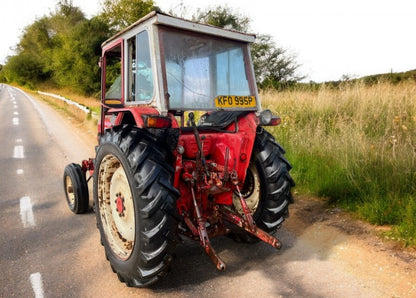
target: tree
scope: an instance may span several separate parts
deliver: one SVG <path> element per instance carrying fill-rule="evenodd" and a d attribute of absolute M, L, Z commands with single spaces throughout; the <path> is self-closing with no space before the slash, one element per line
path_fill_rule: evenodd
<path fill-rule="evenodd" d="M 76 76 L 80 75 L 79 72 L 74 72 L 74 66 L 77 59 L 78 53 L 74 48 L 73 31 L 87 21 L 87 20 L 82 12 L 78 7 L 74 7 L 71 0 L 61 0 L 58 4 L 55 13 L 49 17 L 50 31 L 50 35 L 53 37 L 55 45 L 50 54 L 52 60 L 50 66 L 53 74 L 52 78 L 54 83 L 61 87 L 74 85 L 70 83 Z"/>
<path fill-rule="evenodd" d="M 228 6 L 216 6 L 218 7 L 205 10 L 198 10 L 197 15 L 192 18 L 195 20 L 204 23 L 227 29 L 231 29 L 244 32 L 248 32 L 250 20 L 248 17 L 234 13 Z"/>
<path fill-rule="evenodd" d="M 23 84 L 35 85 L 40 82 L 47 80 L 56 78 L 57 68 L 61 70 L 62 63 L 56 61 L 61 60 L 66 56 L 61 53 L 65 50 L 70 51 L 65 44 L 66 38 L 74 27 L 86 20 L 80 9 L 72 5 L 72 0 L 62 0 L 58 2 L 56 11 L 48 17 L 44 16 L 25 28 L 22 36 L 16 48 L 16 55 L 8 58 L 5 70 L 7 80 L 13 80 Z M 73 61 L 68 61 L 69 66 Z"/>
<path fill-rule="evenodd" d="M 9 57 L 7 63 L 4 67 L 2 71 L 2 76 L 4 76 L 4 80 L 9 83 L 10 82 L 16 82 L 21 85 L 28 85 L 29 87 L 33 87 L 33 82 L 40 82 L 43 78 L 42 65 L 39 64 L 39 61 L 34 60 L 29 54 L 23 53 L 23 54 L 16 56 Z"/>
<path fill-rule="evenodd" d="M 297 74 L 299 66 L 295 61 L 295 57 L 288 55 L 286 50 L 281 47 L 277 47 L 270 35 L 258 35 L 255 43 L 252 44 L 251 49 L 254 68 L 257 82 L 260 88 L 268 88 L 272 87 L 276 89 L 279 89 L 287 87 L 304 78 L 304 77 Z"/>
<path fill-rule="evenodd" d="M 61 87 L 70 87 L 74 90 L 87 95 L 91 94 L 100 90 L 100 71 L 98 65 L 98 61 L 101 54 L 101 43 L 109 37 L 108 27 L 100 18 L 96 17 L 90 20 L 86 20 L 76 25 L 68 34 L 63 36 L 61 42 L 61 48 L 54 50 L 54 81 Z"/>
<path fill-rule="evenodd" d="M 104 22 L 108 24 L 110 30 L 113 33 L 117 32 L 132 24 L 147 14 L 156 9 L 153 0 L 104 0 L 103 5 L 103 11 L 101 14 L 101 18 L 103 18 Z"/>
<path fill-rule="evenodd" d="M 71 31 L 73 27 L 80 23 L 84 22 L 86 19 L 84 14 L 79 7 L 74 6 L 72 0 L 60 0 L 57 5 L 57 8 L 54 14 L 51 15 L 50 20 L 51 25 L 55 31 L 55 32 L 63 35 L 67 34 Z"/>
<path fill-rule="evenodd" d="M 72 0 L 61 0 L 52 14 L 43 17 L 27 27 L 25 29 L 19 43 L 16 48 L 16 55 L 9 58 L 1 73 L 1 79 L 8 82 L 14 81 L 31 86 L 35 86 L 39 83 L 45 82 L 62 87 L 67 87 L 84 94 L 91 94 L 100 90 L 100 73 L 98 65 L 98 60 L 101 55 L 101 43 L 110 36 L 109 29 L 102 19 L 97 17 L 88 20 L 78 7 L 73 6 Z"/>
<path fill-rule="evenodd" d="M 26 27 L 19 43 L 16 48 L 17 55 L 9 57 L 4 67 L 3 74 L 7 82 L 17 81 L 20 84 L 26 84 L 33 85 L 50 77 L 51 73 L 49 67 L 51 63 L 50 55 L 48 54 L 53 47 L 53 41 L 50 35 L 50 28 L 47 17 L 45 17 L 36 21 L 30 26 Z"/>
<path fill-rule="evenodd" d="M 251 52 L 257 83 L 260 88 L 267 88 L 272 87 L 278 89 L 285 87 L 304 78 L 296 73 L 300 65 L 297 64 L 294 56 L 289 56 L 286 50 L 276 45 L 271 36 L 261 34 L 257 36 L 256 40 L 251 46 Z M 198 13 L 194 18 L 195 21 L 201 22 L 228 29 L 232 29 L 240 31 L 247 32 L 249 28 L 250 21 L 247 17 L 234 13 L 230 8 L 219 6 L 215 8 L 202 11 L 198 11 Z"/>
<path fill-rule="evenodd" d="M 108 25 L 103 22 L 100 18 L 95 17 L 90 20 L 85 22 L 76 28 L 73 33 L 74 49 L 77 53 L 77 58 L 74 67 L 74 71 L 79 73 L 76 84 L 82 92 L 89 94 L 96 92 L 100 89 L 101 82 L 100 77 L 100 69 L 98 65 L 98 62 L 101 56 L 101 43 L 110 37 L 109 32 Z"/>

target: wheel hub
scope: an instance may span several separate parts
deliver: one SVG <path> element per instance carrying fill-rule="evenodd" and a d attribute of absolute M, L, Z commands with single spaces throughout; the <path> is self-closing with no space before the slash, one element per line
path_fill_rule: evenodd
<path fill-rule="evenodd" d="M 125 215 L 124 212 L 126 209 L 124 203 L 124 198 L 121 193 L 118 193 L 116 196 L 116 201 L 115 199 L 116 207 L 117 211 L 120 217 L 123 217 Z"/>
<path fill-rule="evenodd" d="M 247 171 L 246 178 L 244 182 L 243 186 L 241 190 L 241 193 L 244 199 L 246 199 L 250 197 L 252 195 L 255 188 L 255 183 L 252 171 L 251 170 L 251 169 Z M 238 194 L 235 190 L 235 195 L 239 195 Z"/>
<path fill-rule="evenodd" d="M 259 204 L 260 198 L 260 180 L 258 172 L 255 165 L 250 165 L 247 171 L 247 175 L 241 190 L 241 193 L 247 204 L 252 213 L 254 214 Z M 233 204 L 237 212 L 243 215 L 243 212 L 240 201 L 239 197 L 235 192 L 233 195 Z"/>
<path fill-rule="evenodd" d="M 75 201 L 74 187 L 73 186 L 71 178 L 68 176 L 67 175 L 65 179 L 66 183 L 66 192 L 68 196 L 69 202 L 69 204 L 74 205 Z"/>

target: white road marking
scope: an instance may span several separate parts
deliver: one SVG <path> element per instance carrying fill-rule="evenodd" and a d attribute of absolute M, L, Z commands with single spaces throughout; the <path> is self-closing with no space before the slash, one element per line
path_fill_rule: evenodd
<path fill-rule="evenodd" d="M 27 196 L 20 198 L 20 214 L 21 218 L 24 228 L 32 227 L 35 226 L 35 222 L 32 208 L 32 204 L 30 199 L 31 198 Z"/>
<path fill-rule="evenodd" d="M 20 139 L 19 137 L 17 140 L 16 138 L 16 143 L 21 143 L 22 141 L 21 137 Z"/>
<path fill-rule="evenodd" d="M 13 159 L 14 158 L 19 159 L 23 159 L 24 157 L 24 147 L 22 145 L 18 145 L 14 147 Z"/>
<path fill-rule="evenodd" d="M 30 280 L 32 287 L 33 290 L 35 294 L 35 298 L 43 298 L 44 296 L 43 286 L 42 277 L 40 273 L 38 272 L 30 275 Z"/>
<path fill-rule="evenodd" d="M 23 169 L 19 169 L 15 172 L 19 175 L 22 175 L 24 173 Z"/>
<path fill-rule="evenodd" d="M 14 109 L 17 109 L 18 106 L 16 105 L 14 105 Z"/>
<path fill-rule="evenodd" d="M 19 125 L 19 118 L 15 117 L 11 120 L 13 120 L 13 125 L 17 125 L 15 126 Z"/>
<path fill-rule="evenodd" d="M 15 110 L 14 115 L 18 115 L 20 114 L 16 111 Z"/>

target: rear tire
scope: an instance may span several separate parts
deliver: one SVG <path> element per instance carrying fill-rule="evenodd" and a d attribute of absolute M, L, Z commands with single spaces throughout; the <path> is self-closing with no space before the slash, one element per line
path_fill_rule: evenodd
<path fill-rule="evenodd" d="M 173 168 L 167 163 L 170 153 L 151 136 L 136 127 L 125 126 L 114 128 L 106 132 L 97 151 L 95 162 L 94 185 L 94 196 L 97 221 L 106 255 L 113 270 L 121 281 L 132 287 L 144 287 L 154 283 L 166 274 L 172 258 L 171 254 L 176 243 L 175 201 L 180 193 L 172 186 Z"/>
<path fill-rule="evenodd" d="M 89 196 L 88 187 L 85 175 L 80 165 L 79 164 L 71 163 L 66 166 L 64 171 L 63 180 L 65 194 L 67 203 L 70 209 L 73 213 L 78 214 L 84 213 L 88 210 L 89 204 Z"/>
<path fill-rule="evenodd" d="M 256 137 L 253 151 L 250 163 L 244 184 L 241 188 L 241 192 L 246 201 L 248 206 L 252 212 L 256 225 L 268 233 L 272 234 L 280 227 L 283 222 L 289 215 L 288 205 L 294 201 L 291 193 L 291 189 L 295 184 L 289 173 L 291 166 L 284 156 L 285 151 L 275 140 L 273 136 L 262 128 L 259 128 Z M 257 242 L 258 238 L 243 230 L 233 233 L 234 238 L 239 241 L 248 242 Z M 242 214 L 242 209 L 237 195 L 233 195 L 233 204 L 236 211 Z"/>

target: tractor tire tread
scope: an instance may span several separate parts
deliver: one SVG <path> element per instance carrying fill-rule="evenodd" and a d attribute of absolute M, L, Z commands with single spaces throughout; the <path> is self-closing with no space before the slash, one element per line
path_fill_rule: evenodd
<path fill-rule="evenodd" d="M 88 210 L 89 206 L 89 199 L 88 186 L 85 177 L 85 175 L 80 165 L 75 163 L 71 163 L 65 167 L 63 181 L 64 179 L 64 188 L 66 188 L 66 177 L 68 176 L 71 180 L 73 185 L 74 193 L 74 203 L 72 204 L 70 203 L 68 195 L 65 190 L 66 199 L 69 207 L 72 212 L 76 214 L 80 214 L 84 213 Z"/>
<path fill-rule="evenodd" d="M 291 193 L 291 189 L 295 184 L 292 178 L 290 177 L 289 172 L 292 167 L 288 161 L 284 156 L 285 152 L 281 145 L 277 143 L 272 135 L 263 129 L 255 141 L 255 153 L 258 157 L 259 164 L 263 171 L 266 182 L 266 199 L 264 202 L 264 207 L 257 211 L 261 213 L 256 216 L 257 224 L 267 232 L 274 233 L 280 227 L 283 222 L 289 215 L 289 204 L 293 202 L 293 197 Z"/>
<path fill-rule="evenodd" d="M 100 155 L 101 147 L 108 145 L 116 147 L 124 157 L 127 164 L 133 176 L 132 180 L 134 185 L 130 187 L 134 192 L 135 202 L 137 209 L 136 216 L 140 222 L 139 227 L 140 231 L 136 231 L 136 237 L 135 246 L 139 246 L 132 251 L 137 254 L 129 259 L 135 259 L 133 267 L 127 269 L 111 256 L 111 250 L 109 254 L 110 262 L 119 279 L 130 287 L 146 287 L 156 282 L 167 271 L 172 258 L 171 254 L 176 243 L 175 231 L 177 224 L 175 218 L 176 207 L 175 202 L 180 192 L 171 185 L 174 169 L 165 162 L 171 153 L 155 142 L 154 138 L 139 128 L 128 125 L 122 127 L 118 126 L 106 131 L 96 155 Z M 104 246 L 108 251 L 106 244 L 104 239 Z M 105 238 L 102 232 L 100 237 Z"/>

